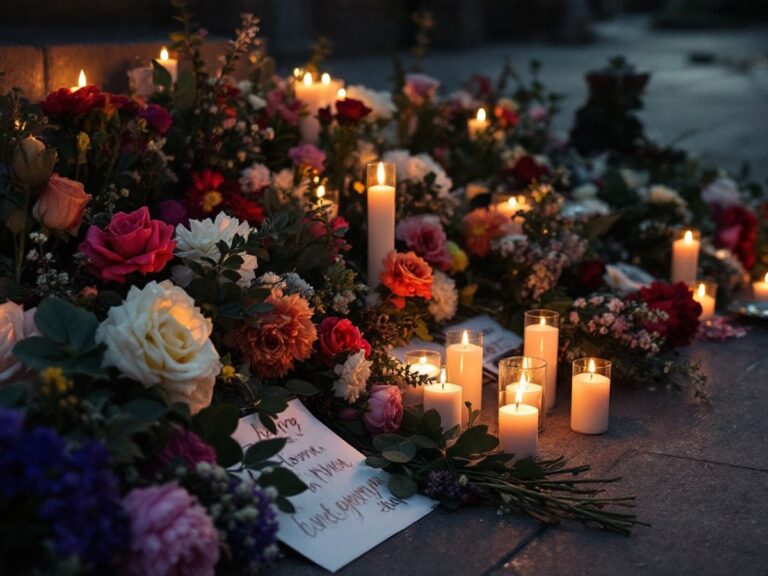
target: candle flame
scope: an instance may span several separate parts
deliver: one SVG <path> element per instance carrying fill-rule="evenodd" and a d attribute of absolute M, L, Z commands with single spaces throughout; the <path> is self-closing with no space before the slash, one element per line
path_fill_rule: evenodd
<path fill-rule="evenodd" d="M 523 396 L 527 388 L 528 384 L 525 374 L 525 372 L 522 372 L 520 382 L 519 382 L 515 396 L 515 402 L 518 406 L 523 400 Z"/>
<path fill-rule="evenodd" d="M 507 202 L 510 208 L 511 207 L 516 207 L 518 203 L 517 199 L 513 196 L 508 199 Z"/>
<path fill-rule="evenodd" d="M 462 341 L 462 345 L 465 349 L 467 347 L 469 343 L 469 339 L 467 330 L 463 330 Z"/>
<path fill-rule="evenodd" d="M 588 365 L 588 371 L 590 374 L 594 374 L 596 370 L 594 359 L 590 359 Z"/>
<path fill-rule="evenodd" d="M 346 99 L 346 92 L 345 88 L 340 88 L 337 93 L 337 99 L 342 100 Z"/>
<path fill-rule="evenodd" d="M 441 370 L 440 378 L 440 382 L 443 389 L 444 389 L 446 382 L 446 371 L 444 367 Z"/>
<path fill-rule="evenodd" d="M 426 365 L 427 363 L 427 357 L 425 356 L 421 356 L 419 359 L 419 364 L 422 365 Z"/>
<path fill-rule="evenodd" d="M 691 230 L 687 230 L 684 234 L 684 241 L 687 245 L 693 241 L 693 233 Z"/>
<path fill-rule="evenodd" d="M 303 80 L 303 84 L 306 86 L 310 86 L 313 84 L 313 80 L 312 76 L 310 72 L 306 72 L 304 75 Z"/>
<path fill-rule="evenodd" d="M 85 70 L 81 69 L 78 79 L 78 89 L 81 88 L 85 87 L 87 84 L 86 76 L 84 71 Z"/>
<path fill-rule="evenodd" d="M 699 298 L 705 297 L 706 293 L 705 285 L 702 282 L 698 285 L 697 294 Z"/>
<path fill-rule="evenodd" d="M 293 75 L 296 79 L 297 78 L 301 77 L 301 72 L 300 68 L 297 67 L 293 69 Z"/>
<path fill-rule="evenodd" d="M 768 272 L 767 272 L 764 277 L 764 282 L 768 283 Z"/>
<path fill-rule="evenodd" d="M 546 321 L 545 317 L 542 316 L 540 319 L 540 325 L 546 325 Z"/>
<path fill-rule="evenodd" d="M 316 192 L 318 198 L 322 198 L 325 196 L 326 192 L 324 185 L 319 185 Z"/>
<path fill-rule="evenodd" d="M 378 163 L 377 172 L 377 180 L 379 185 L 384 185 L 385 181 L 385 173 L 383 161 Z"/>
<path fill-rule="evenodd" d="M 482 122 L 486 121 L 487 115 L 486 117 L 486 112 L 484 108 L 480 108 L 477 112 L 476 117 L 477 121 Z"/>
<path fill-rule="evenodd" d="M 169 60 L 169 53 L 166 47 L 164 46 L 163 46 L 160 52 L 160 60 L 164 62 Z"/>
<path fill-rule="evenodd" d="M 330 84 L 331 80 L 331 76 L 327 73 L 323 73 L 321 77 L 321 83 L 326 86 Z"/>

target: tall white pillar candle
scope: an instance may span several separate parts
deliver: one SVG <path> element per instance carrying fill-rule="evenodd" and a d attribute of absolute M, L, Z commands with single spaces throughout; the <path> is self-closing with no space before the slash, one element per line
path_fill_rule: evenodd
<path fill-rule="evenodd" d="M 524 355 L 544 360 L 547 366 L 545 392 L 545 410 L 555 407 L 556 401 L 557 368 L 559 345 L 559 330 L 558 326 L 559 316 L 556 312 L 547 310 L 534 310 L 525 313 L 524 348 Z"/>
<path fill-rule="evenodd" d="M 467 330 L 457 330 L 447 332 L 446 364 L 448 380 L 461 386 L 463 391 L 463 402 L 471 402 L 472 411 L 482 410 L 483 349 L 482 332 Z M 464 409 L 463 414 L 464 423 L 468 420 L 468 411 Z"/>
<path fill-rule="evenodd" d="M 164 46 L 161 50 L 160 57 L 157 61 L 161 66 L 167 70 L 171 78 L 173 84 L 177 83 L 178 75 L 178 60 L 169 57 L 168 51 Z"/>
<path fill-rule="evenodd" d="M 698 263 L 700 248 L 699 232 L 691 230 L 686 230 L 681 237 L 673 242 L 672 266 L 671 271 L 671 280 L 673 283 L 680 282 L 689 282 L 694 281 L 697 277 Z"/>
<path fill-rule="evenodd" d="M 570 426 L 573 431 L 585 434 L 602 434 L 608 430 L 609 418 L 610 388 L 610 362 L 603 360 L 590 358 L 575 360 L 573 366 L 571 420 Z M 583 370 L 585 363 L 587 369 Z"/>
<path fill-rule="evenodd" d="M 379 162 L 367 164 L 367 169 L 368 251 L 368 273 L 367 280 L 370 287 L 374 288 L 380 284 L 380 277 L 383 270 L 383 261 L 386 256 L 395 249 L 395 208 L 396 184 L 395 164 Z"/>
<path fill-rule="evenodd" d="M 450 383 L 446 383 L 446 374 L 444 368 L 441 374 L 441 383 L 437 384 L 430 384 L 423 387 L 424 393 L 423 403 L 425 412 L 433 409 L 437 411 L 441 418 L 442 428 L 444 432 L 449 430 L 455 426 L 461 424 L 463 408 L 462 395 L 462 388 L 456 384 Z"/>

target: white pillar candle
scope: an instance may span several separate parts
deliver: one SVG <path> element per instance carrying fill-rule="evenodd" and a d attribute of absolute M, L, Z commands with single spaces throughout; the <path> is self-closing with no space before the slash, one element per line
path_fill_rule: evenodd
<path fill-rule="evenodd" d="M 673 252 L 672 259 L 671 280 L 673 283 L 680 282 L 689 282 L 694 281 L 697 277 L 698 261 L 700 249 L 700 240 L 696 238 L 693 231 L 687 230 L 681 238 L 673 242 Z"/>
<path fill-rule="evenodd" d="M 463 402 L 471 402 L 472 411 L 482 410 L 483 346 L 470 343 L 466 329 L 463 333 L 461 342 L 449 344 L 446 350 L 446 366 L 449 381 L 461 385 L 463 392 Z M 468 420 L 468 411 L 463 411 L 464 422 Z"/>
<path fill-rule="evenodd" d="M 531 383 L 526 383 L 522 395 L 520 403 L 536 407 L 541 406 L 543 387 L 537 384 Z M 520 386 L 520 381 L 506 386 L 505 398 L 507 404 L 514 403 Z"/>
<path fill-rule="evenodd" d="M 539 412 L 537 408 L 526 404 L 510 404 L 499 407 L 499 440 L 502 450 L 506 453 L 515 455 L 515 459 L 519 459 L 538 455 L 538 418 Z"/>
<path fill-rule="evenodd" d="M 380 277 L 383 270 L 383 262 L 386 256 L 395 249 L 395 169 L 394 165 L 380 162 L 376 164 L 368 166 L 367 208 L 368 212 L 368 274 L 367 279 L 369 287 L 376 288 L 380 283 Z M 371 170 L 375 170 L 375 177 L 371 178 Z M 391 172 L 391 178 L 387 178 L 387 171 Z M 371 180 L 376 183 L 371 185 Z"/>
<path fill-rule="evenodd" d="M 441 383 L 427 385 L 423 387 L 424 395 L 423 403 L 425 412 L 434 409 L 440 414 L 443 431 L 446 431 L 461 423 L 463 410 L 462 391 L 461 387 L 452 383 L 446 383 L 446 376 L 444 368 L 441 373 Z"/>
<path fill-rule="evenodd" d="M 178 60 L 169 57 L 168 51 L 166 47 L 162 47 L 160 54 L 160 58 L 157 61 L 161 66 L 167 70 L 171 78 L 173 84 L 177 83 L 178 75 Z"/>
<path fill-rule="evenodd" d="M 590 358 L 588 371 L 573 375 L 572 384 L 571 429 L 576 432 L 587 434 L 602 434 L 608 430 L 609 416 L 610 384 L 610 378 L 604 375 L 596 373 L 594 360 Z"/>
<path fill-rule="evenodd" d="M 693 291 L 693 299 L 701 305 L 702 309 L 702 313 L 700 317 L 700 321 L 705 321 L 710 319 L 714 316 L 716 300 L 714 295 L 708 295 L 706 285 L 703 283 L 699 283 L 697 287 Z"/>
<path fill-rule="evenodd" d="M 755 300 L 763 302 L 768 302 L 768 272 L 766 274 L 763 281 L 756 281 L 752 283 L 753 289 L 753 295 Z"/>
<path fill-rule="evenodd" d="M 477 112 L 476 117 L 468 119 L 468 132 L 470 140 L 475 141 L 478 137 L 478 136 L 487 130 L 489 126 L 489 122 L 484 108 L 480 108 Z"/>
<path fill-rule="evenodd" d="M 549 410 L 555 406 L 556 400 L 557 366 L 559 342 L 559 328 L 546 324 L 545 318 L 541 318 L 540 323 L 526 325 L 524 333 L 524 355 L 542 359 L 547 363 L 545 394 L 545 409 Z"/>
<path fill-rule="evenodd" d="M 319 140 L 320 128 L 320 123 L 317 117 L 318 110 L 334 104 L 338 96 L 339 91 L 343 88 L 343 82 L 339 80 L 333 80 L 328 73 L 323 73 L 320 82 L 315 82 L 310 72 L 306 72 L 303 76 L 301 81 L 295 83 L 295 90 L 296 98 L 305 104 L 308 115 L 300 117 L 299 126 L 303 142 L 316 144 Z"/>
<path fill-rule="evenodd" d="M 431 378 L 435 378 L 440 372 L 440 367 L 433 364 L 429 363 L 426 356 L 422 356 L 419 362 L 414 364 L 410 365 L 412 371 L 419 375 L 424 376 Z"/>

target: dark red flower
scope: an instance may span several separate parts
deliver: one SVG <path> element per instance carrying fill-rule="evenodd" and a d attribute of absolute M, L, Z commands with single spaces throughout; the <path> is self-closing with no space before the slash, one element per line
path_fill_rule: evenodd
<path fill-rule="evenodd" d="M 349 124 L 353 124 L 361 120 L 373 111 L 372 109 L 366 106 L 362 101 L 351 98 L 344 98 L 346 99 L 336 101 L 337 119 L 340 124 L 344 125 Z"/>
<path fill-rule="evenodd" d="M 584 293 L 591 293 L 596 291 L 604 285 L 604 276 L 606 269 L 605 264 L 601 261 L 595 260 L 581 262 L 578 272 L 578 277 L 579 289 Z"/>
<path fill-rule="evenodd" d="M 139 110 L 138 115 L 139 117 L 144 119 L 150 127 L 161 135 L 166 133 L 172 124 L 172 117 L 166 109 L 156 104 L 149 104 L 146 108 Z"/>
<path fill-rule="evenodd" d="M 693 294 L 690 288 L 684 283 L 669 284 L 660 282 L 653 282 L 650 287 L 642 289 L 628 298 L 646 302 L 650 308 L 666 312 L 668 316 L 666 323 L 655 324 L 647 329 L 658 331 L 664 335 L 666 348 L 674 348 L 690 344 L 699 326 L 699 318 L 702 312 L 701 305 L 693 299 Z"/>
<path fill-rule="evenodd" d="M 492 79 L 489 76 L 480 74 L 474 74 L 466 86 L 467 90 L 478 100 L 487 100 L 491 98 L 494 92 Z"/>
<path fill-rule="evenodd" d="M 95 109 L 104 109 L 109 94 L 103 93 L 95 86 L 86 86 L 73 92 L 67 88 L 61 88 L 49 94 L 45 100 L 40 102 L 40 106 L 48 116 L 59 116 L 67 114 L 77 115 L 87 113 Z"/>
<path fill-rule="evenodd" d="M 228 207 L 239 220 L 246 220 L 253 225 L 261 223 L 264 219 L 264 211 L 261 205 L 250 199 L 246 198 L 240 194 L 235 192 L 226 195 L 226 203 Z"/>
<path fill-rule="evenodd" d="M 221 187 L 224 183 L 224 178 L 222 174 L 206 168 L 200 172 L 193 172 L 191 176 L 192 178 L 192 186 L 188 189 L 186 197 L 187 208 L 191 218 L 202 218 L 214 216 L 224 208 L 224 194 Z"/>
<path fill-rule="evenodd" d="M 536 159 L 530 155 L 525 155 L 518 159 L 512 171 L 512 175 L 516 178 L 527 184 L 535 180 L 539 180 L 543 176 L 549 175 L 550 171 L 546 165 L 538 163 Z"/>
<path fill-rule="evenodd" d="M 324 318 L 318 329 L 318 339 L 316 344 L 318 349 L 328 364 L 333 365 L 335 359 L 339 354 L 349 352 L 354 353 L 362 349 L 366 352 L 364 356 L 369 357 L 371 352 L 371 346 L 356 326 L 349 319 L 332 316 Z"/>
<path fill-rule="evenodd" d="M 317 113 L 318 118 L 322 124 L 329 124 L 333 121 L 334 117 L 330 106 L 326 106 L 319 109 Z"/>
<path fill-rule="evenodd" d="M 727 208 L 714 207 L 714 217 L 717 227 L 715 238 L 715 243 L 718 248 L 727 248 L 735 254 L 747 270 L 752 269 L 756 262 L 757 222 L 755 214 L 742 206 L 735 205 Z"/>

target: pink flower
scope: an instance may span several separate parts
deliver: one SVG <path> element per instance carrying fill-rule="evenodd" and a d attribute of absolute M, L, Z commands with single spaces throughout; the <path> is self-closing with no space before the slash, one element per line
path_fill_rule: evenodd
<path fill-rule="evenodd" d="M 508 217 L 498 211 L 481 208 L 477 208 L 465 216 L 463 220 L 464 224 L 467 249 L 471 254 L 482 257 L 489 253 L 491 246 L 491 241 L 505 234 L 505 227 L 509 222 Z"/>
<path fill-rule="evenodd" d="M 541 122 L 546 121 L 549 117 L 549 110 L 545 107 L 539 104 L 532 104 L 528 110 L 528 114 L 533 121 L 537 122 Z"/>
<path fill-rule="evenodd" d="M 409 216 L 397 224 L 397 238 L 405 243 L 408 249 L 412 250 L 431 264 L 438 267 L 442 270 L 447 270 L 451 264 L 451 256 L 447 247 L 447 238 L 442 225 L 438 217 L 430 215 Z"/>
<path fill-rule="evenodd" d="M 23 307 L 10 300 L 0 305 L 0 387 L 13 381 L 18 377 L 26 374 L 27 368 L 13 356 L 13 348 L 19 341 L 32 336 L 39 336 L 40 334 L 35 324 L 34 319 L 36 307 L 25 311 Z"/>
<path fill-rule="evenodd" d="M 367 430 L 372 434 L 385 433 L 389 433 L 399 430 L 403 416 L 403 406 L 401 394 L 397 386 L 389 385 L 377 385 L 372 387 L 368 403 L 368 409 L 363 417 L 363 421 Z"/>
<path fill-rule="evenodd" d="M 184 489 L 173 483 L 134 489 L 124 498 L 124 506 L 130 517 L 130 553 L 122 568 L 125 576 L 214 576 L 215 566 L 219 559 L 219 543 L 217 530 L 203 507 Z"/>
<path fill-rule="evenodd" d="M 33 215 L 42 225 L 50 229 L 64 231 L 76 236 L 87 204 L 93 197 L 84 191 L 84 185 L 80 182 L 61 177 L 57 174 L 52 174 L 42 191 L 40 196 L 33 208 Z"/>
<path fill-rule="evenodd" d="M 326 153 L 313 144 L 305 143 L 288 150 L 288 155 L 296 166 L 307 166 L 319 172 L 323 171 L 326 158 Z"/>
<path fill-rule="evenodd" d="M 79 249 L 88 259 L 87 270 L 104 281 L 111 280 L 124 283 L 127 275 L 137 271 L 144 275 L 161 271 L 172 258 L 176 243 L 173 239 L 174 227 L 157 220 L 150 219 L 149 209 L 145 206 L 131 213 L 120 212 L 114 215 L 109 225 L 104 229 L 91 225 Z"/>
<path fill-rule="evenodd" d="M 403 88 L 403 92 L 412 104 L 419 106 L 434 98 L 440 83 L 437 79 L 423 74 L 408 74 L 405 78 L 405 84 Z"/>

